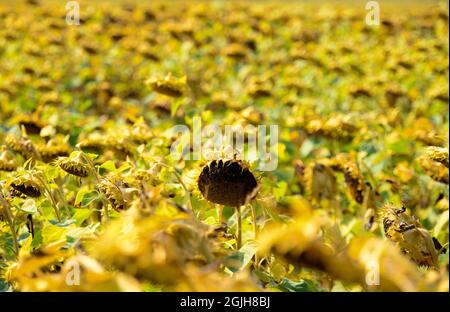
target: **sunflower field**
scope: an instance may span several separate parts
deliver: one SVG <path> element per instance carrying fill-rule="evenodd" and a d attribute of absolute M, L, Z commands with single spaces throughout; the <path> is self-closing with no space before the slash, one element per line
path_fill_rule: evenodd
<path fill-rule="evenodd" d="M 448 1 L 369 1 L 379 5 L 379 20 L 369 24 L 366 1 L 71 1 L 0 1 L 0 291 L 26 292 L 105 291 L 239 291 L 284 292 L 449 291 L 449 20 Z M 195 136 L 182 137 L 173 127 L 193 130 L 197 119 L 205 126 L 244 128 L 245 148 L 255 127 L 277 125 L 276 168 L 259 171 L 260 158 L 246 159 L 246 153 L 224 144 L 212 159 L 176 158 L 172 154 L 174 142 L 184 142 L 182 153 L 192 153 Z M 269 131 L 261 139 L 269 141 Z"/>

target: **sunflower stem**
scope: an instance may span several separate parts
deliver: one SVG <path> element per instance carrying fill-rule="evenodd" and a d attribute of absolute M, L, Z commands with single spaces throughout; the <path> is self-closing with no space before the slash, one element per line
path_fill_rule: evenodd
<path fill-rule="evenodd" d="M 108 211 L 109 205 L 105 203 L 104 205 L 103 203 L 103 209 L 104 213 L 103 214 L 103 219 L 105 220 L 101 220 L 105 222 L 109 221 L 109 209 Z"/>
<path fill-rule="evenodd" d="M 252 205 L 250 203 L 252 218 L 252 224 L 254 235 L 254 239 L 256 244 L 258 234 L 257 230 L 256 213 L 256 208 Z M 255 253 L 254 258 L 254 264 L 255 268 L 258 268 L 259 264 L 259 258 L 257 254 L 258 253 Z"/>
<path fill-rule="evenodd" d="M 239 250 L 241 248 L 242 244 L 242 228 L 241 211 L 241 207 L 239 206 L 237 207 L 236 208 L 236 222 L 237 226 L 236 230 L 237 232 L 236 236 L 237 244 L 237 250 Z"/>
<path fill-rule="evenodd" d="M 58 177 L 54 180 L 57 186 L 58 186 L 57 191 L 61 201 L 68 216 L 70 216 L 70 211 L 69 206 L 65 197 L 63 189 L 63 182 L 60 175 L 58 175 Z"/>
<path fill-rule="evenodd" d="M 218 204 L 216 204 L 216 206 L 218 222 L 219 225 L 222 225 L 223 221 L 223 206 Z"/>
<path fill-rule="evenodd" d="M 57 201 L 56 201 L 52 192 L 45 181 L 44 180 L 40 175 L 41 174 L 36 174 L 35 176 L 39 181 L 47 194 L 48 198 L 49 197 L 55 212 L 58 222 L 61 222 L 61 218 L 57 204 Z"/>
<path fill-rule="evenodd" d="M 50 190 L 46 187 L 46 191 L 52 203 L 52 205 L 54 208 L 55 214 L 59 223 L 60 222 L 62 221 L 59 211 L 57 203 L 53 195 Z"/>
<path fill-rule="evenodd" d="M 252 219 L 252 224 L 254 236 L 254 239 L 256 242 L 257 238 L 257 231 L 256 214 L 256 210 L 254 206 L 252 205 L 250 205 L 251 209 Z"/>
<path fill-rule="evenodd" d="M 85 153 L 80 150 L 81 153 L 80 154 L 82 158 L 86 161 L 90 168 L 92 173 L 93 173 L 95 178 L 98 184 L 99 182 L 100 184 L 101 177 L 97 171 L 97 170 L 94 163 L 90 157 L 85 154 Z"/>
<path fill-rule="evenodd" d="M 4 197 L 3 193 L 0 190 L 0 205 L 2 209 L 4 212 L 5 217 L 10 228 L 12 237 L 13 239 L 14 252 L 16 257 L 18 256 L 19 250 L 19 246 L 15 229 L 14 220 L 12 216 L 12 213 L 9 204 Z"/>

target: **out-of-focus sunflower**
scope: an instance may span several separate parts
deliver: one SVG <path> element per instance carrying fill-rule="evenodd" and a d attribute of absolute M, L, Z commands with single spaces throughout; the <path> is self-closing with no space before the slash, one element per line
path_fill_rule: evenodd
<path fill-rule="evenodd" d="M 392 205 L 386 204 L 381 211 L 381 215 L 386 236 L 391 240 L 396 243 L 403 252 L 407 253 L 409 257 L 418 264 L 434 267 L 438 267 L 438 257 L 440 253 L 445 251 L 436 238 L 433 238 L 427 230 L 423 228 L 419 221 L 406 210 L 406 207 L 399 208 Z"/>
<path fill-rule="evenodd" d="M 146 81 L 146 82 L 154 91 L 168 96 L 177 98 L 183 96 L 187 89 L 187 77 L 185 76 L 179 79 L 175 78 L 170 72 L 163 79 L 154 77 Z"/>

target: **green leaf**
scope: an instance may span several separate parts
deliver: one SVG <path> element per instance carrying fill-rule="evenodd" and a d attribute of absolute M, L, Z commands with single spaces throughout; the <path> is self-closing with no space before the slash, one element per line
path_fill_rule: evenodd
<path fill-rule="evenodd" d="M 306 292 L 321 291 L 318 288 L 312 281 L 303 279 L 297 282 L 295 282 L 287 278 L 284 278 L 278 285 L 279 289 L 285 292 Z"/>
<path fill-rule="evenodd" d="M 92 160 L 96 160 L 94 159 L 98 158 L 99 155 L 92 153 L 84 153 L 86 156 Z"/>
<path fill-rule="evenodd" d="M 164 291 L 164 289 L 162 285 L 153 284 L 153 283 L 148 282 L 143 284 L 143 291 L 146 292 L 160 292 Z"/>
<path fill-rule="evenodd" d="M 404 140 L 396 140 L 398 141 L 391 142 L 388 146 L 390 150 L 397 154 L 407 154 L 411 152 L 411 148 L 410 141 Z"/>
<path fill-rule="evenodd" d="M 11 259 L 11 260 L 16 258 L 14 252 L 14 245 L 12 235 L 9 233 L 1 233 L 0 231 L 0 251 L 2 256 L 6 259 Z M 2 262 L 0 262 L 1 266 Z"/>
<path fill-rule="evenodd" d="M 174 117 L 178 109 L 181 105 L 183 100 L 181 99 L 178 99 L 174 100 L 171 104 L 171 117 Z"/>
<path fill-rule="evenodd" d="M 48 181 L 49 180 L 53 180 L 57 178 L 60 173 L 60 171 L 55 167 L 46 166 L 48 167 L 45 170 L 45 175 Z"/>
<path fill-rule="evenodd" d="M 243 253 L 243 257 L 242 268 L 246 267 L 250 262 L 255 254 L 257 249 L 257 247 L 256 243 L 252 242 L 250 242 L 243 245 L 239 251 L 239 252 Z"/>
<path fill-rule="evenodd" d="M 255 254 L 257 249 L 257 247 L 255 243 L 247 243 L 238 251 L 226 258 L 226 263 L 228 264 L 228 268 L 232 273 L 237 272 L 241 270 L 247 266 L 250 262 Z"/>
<path fill-rule="evenodd" d="M 286 182 L 284 181 L 279 181 L 281 182 L 277 183 L 277 187 L 273 189 L 273 194 L 275 197 L 277 201 L 281 199 L 285 194 L 287 190 L 288 186 Z"/>
<path fill-rule="evenodd" d="M 100 168 L 102 168 L 108 171 L 112 172 L 116 172 L 116 170 L 117 170 L 115 165 L 113 161 L 109 160 L 107 161 L 100 166 Z"/>
<path fill-rule="evenodd" d="M 34 237 L 32 241 L 31 246 L 33 248 L 39 248 L 42 244 L 43 240 L 42 233 L 42 229 L 39 227 L 35 227 Z"/>
<path fill-rule="evenodd" d="M 35 201 L 32 199 L 29 199 L 25 200 L 19 209 L 24 212 L 31 214 L 33 214 L 37 213 L 37 207 Z"/>
<path fill-rule="evenodd" d="M 68 231 L 66 237 L 67 242 L 64 247 L 69 248 L 73 247 L 78 243 L 81 238 L 86 237 L 93 236 L 100 225 L 99 223 L 94 223 L 96 224 L 92 224 L 85 227 L 80 227 L 74 228 Z"/>
<path fill-rule="evenodd" d="M 226 256 L 225 263 L 226 265 L 229 270 L 234 273 L 239 271 L 242 266 L 242 264 L 244 260 L 244 255 L 243 253 L 238 251 L 239 252 L 236 252 L 227 257 Z"/>
<path fill-rule="evenodd" d="M 122 164 L 117 170 L 117 172 L 119 172 L 120 173 L 125 171 L 131 168 L 133 166 L 128 162 L 126 162 Z"/>
<path fill-rule="evenodd" d="M 43 228 L 42 230 L 43 244 L 46 245 L 57 241 L 66 240 L 66 238 L 67 228 L 65 227 L 57 226 L 50 223 L 47 223 Z"/>
<path fill-rule="evenodd" d="M 75 206 L 80 206 L 80 202 L 82 207 L 86 207 L 87 206 L 91 203 L 98 198 L 98 194 L 96 191 L 92 191 L 88 189 L 81 189 L 77 194 L 75 201 Z"/>
<path fill-rule="evenodd" d="M 69 226 L 75 223 L 75 220 L 73 219 L 66 219 L 66 220 L 59 222 L 56 220 L 50 220 L 49 222 L 53 225 L 64 228 Z"/>
<path fill-rule="evenodd" d="M 75 221 L 77 226 L 81 226 L 81 224 L 91 216 L 92 212 L 91 210 L 87 209 L 75 209 L 75 212 L 73 216 L 72 217 Z"/>
<path fill-rule="evenodd" d="M 448 211 L 444 211 L 439 217 L 433 230 L 433 236 L 434 236 L 439 239 L 441 235 L 440 235 L 442 230 L 444 229 L 448 230 L 449 218 L 449 211 L 447 210 Z"/>
<path fill-rule="evenodd" d="M 314 142 L 312 140 L 308 139 L 304 141 L 300 149 L 300 154 L 302 157 L 306 157 L 314 150 L 315 146 Z"/>
<path fill-rule="evenodd" d="M 51 218 L 52 217 L 54 213 L 54 209 L 50 201 L 48 200 L 46 200 L 41 203 L 40 207 L 42 210 L 43 215 L 47 218 Z"/>
<path fill-rule="evenodd" d="M 268 283 L 272 281 L 272 277 L 271 279 L 270 275 L 259 269 L 255 269 L 253 272 L 260 280 L 266 283 Z"/>
<path fill-rule="evenodd" d="M 91 191 L 88 189 L 82 189 L 77 193 L 75 201 L 75 206 L 79 206 L 79 205 L 82 201 L 85 195 Z"/>
<path fill-rule="evenodd" d="M 11 291 L 11 287 L 6 281 L 2 280 L 0 280 L 0 292 L 9 292 Z"/>

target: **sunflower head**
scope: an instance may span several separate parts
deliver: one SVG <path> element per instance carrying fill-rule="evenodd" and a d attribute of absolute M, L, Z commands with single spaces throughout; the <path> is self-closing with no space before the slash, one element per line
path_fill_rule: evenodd
<path fill-rule="evenodd" d="M 419 265 L 422 265 L 430 267 L 437 267 L 438 263 L 438 255 L 441 253 L 445 253 L 446 251 L 436 238 L 432 237 L 428 230 L 425 229 L 414 215 L 410 214 L 404 206 L 400 207 L 400 208 L 390 204 L 386 204 L 381 211 L 383 219 L 383 224 L 386 237 L 398 245 L 399 248 L 411 258 L 415 262 Z"/>
<path fill-rule="evenodd" d="M 312 166 L 306 168 L 305 177 L 307 190 L 314 200 L 319 201 L 322 199 L 332 199 L 338 194 L 336 178 L 332 170 L 328 166 L 318 163 L 317 163 Z"/>
<path fill-rule="evenodd" d="M 441 163 L 447 167 L 448 169 L 449 165 L 449 153 L 447 148 L 438 147 L 436 146 L 429 146 L 426 151 L 426 153 L 427 157 L 434 161 Z"/>
<path fill-rule="evenodd" d="M 356 163 L 350 162 L 344 165 L 344 177 L 350 193 L 353 199 L 358 203 L 363 203 L 364 199 L 364 193 L 366 186 L 364 178 L 361 173 Z"/>
<path fill-rule="evenodd" d="M 99 154 L 103 153 L 103 150 L 107 147 L 106 144 L 106 140 L 105 136 L 99 133 L 94 133 L 80 140 L 79 141 L 77 145 L 81 150 L 88 152 L 93 152 Z"/>
<path fill-rule="evenodd" d="M 442 163 L 431 159 L 429 155 L 422 155 L 417 158 L 417 161 L 422 168 L 424 172 L 434 180 L 441 183 L 449 184 L 449 169 Z"/>
<path fill-rule="evenodd" d="M 0 147 L 0 171 L 12 171 L 16 170 L 17 166 L 17 164 L 15 160 L 9 155 L 7 150 L 2 150 Z"/>
<path fill-rule="evenodd" d="M 187 87 L 187 77 L 185 76 L 179 79 L 173 77 L 171 73 L 170 73 L 163 78 L 164 79 L 154 77 L 150 78 L 146 82 L 152 89 L 154 91 L 158 93 L 177 98 L 182 96 L 185 94 Z"/>
<path fill-rule="evenodd" d="M 7 183 L 12 194 L 16 196 L 26 196 L 36 198 L 41 196 L 41 185 L 38 179 L 30 172 L 25 173 L 13 178 Z"/>
<path fill-rule="evenodd" d="M 27 133 L 34 134 L 39 134 L 41 130 L 43 127 L 43 125 L 39 118 L 36 114 L 21 114 L 12 119 L 13 124 L 14 123 L 24 127 L 25 128 Z"/>
<path fill-rule="evenodd" d="M 40 144 L 35 147 L 41 156 L 42 160 L 47 163 L 51 162 L 59 157 L 66 157 L 70 155 L 72 149 L 71 148 L 67 141 L 68 138 L 55 137 L 51 139 L 45 144 Z"/>
<path fill-rule="evenodd" d="M 246 204 L 254 198 L 259 190 L 259 186 L 255 177 L 243 161 L 234 159 L 231 160 L 220 159 L 213 160 L 204 166 L 198 178 L 198 187 L 204 198 L 213 203 L 235 207 L 239 207 Z"/>
<path fill-rule="evenodd" d="M 33 143 L 26 137 L 18 137 L 11 134 L 10 134 L 5 137 L 5 142 L 8 147 L 15 152 L 19 154 L 26 159 L 28 159 L 32 157 L 35 153 L 35 151 Z"/>
<path fill-rule="evenodd" d="M 66 172 L 75 176 L 82 177 L 87 177 L 89 174 L 89 168 L 87 164 L 86 165 L 82 157 L 81 152 L 77 151 L 72 153 L 69 157 L 60 157 L 56 160 L 55 164 L 60 167 L 60 168 Z"/>
<path fill-rule="evenodd" d="M 382 221 L 383 219 L 383 225 L 386 237 L 393 239 L 406 228 L 410 226 L 414 226 L 416 223 L 415 217 L 411 216 L 404 206 L 399 208 L 392 205 L 386 204 L 381 211 Z"/>
<path fill-rule="evenodd" d="M 117 211 L 127 210 L 130 206 L 130 203 L 135 199 L 137 194 L 140 192 L 138 188 L 132 187 L 127 183 L 129 182 L 124 182 L 123 176 L 116 174 L 109 174 L 108 176 L 102 177 L 97 185 L 98 190 L 101 192 L 105 199 L 107 199 L 112 208 Z"/>

